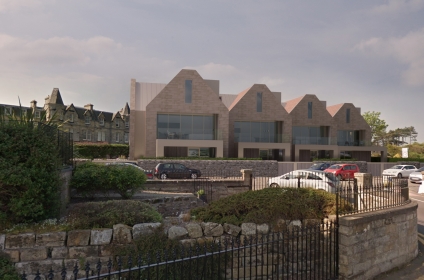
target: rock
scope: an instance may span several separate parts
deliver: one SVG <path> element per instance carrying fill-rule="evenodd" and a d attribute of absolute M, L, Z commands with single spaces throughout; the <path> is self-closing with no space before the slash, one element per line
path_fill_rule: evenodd
<path fill-rule="evenodd" d="M 188 232 L 184 227 L 178 226 L 173 226 L 169 228 L 168 233 L 168 238 L 174 240 L 180 240 L 185 238 L 188 236 Z"/>
<path fill-rule="evenodd" d="M 133 239 L 136 239 L 143 235 L 153 233 L 157 228 L 161 226 L 161 223 L 141 223 L 143 224 L 138 224 L 134 225 L 132 229 Z"/>
<path fill-rule="evenodd" d="M 127 244 L 132 242 L 132 227 L 122 224 L 118 224 L 113 226 L 113 242 L 119 244 Z"/>
<path fill-rule="evenodd" d="M 47 246 L 56 247 L 63 246 L 65 245 L 66 237 L 66 232 L 50 232 L 52 233 L 37 234 L 36 237 L 36 246 Z"/>
<path fill-rule="evenodd" d="M 68 246 L 85 246 L 89 245 L 90 236 L 91 234 L 91 230 L 73 230 L 68 232 L 67 245 Z"/>
<path fill-rule="evenodd" d="M 223 235 L 224 231 L 222 225 L 216 223 L 211 222 L 207 222 L 207 223 L 201 223 L 203 230 L 205 236 L 216 237 Z"/>
<path fill-rule="evenodd" d="M 33 233 L 23 233 L 25 234 L 10 235 L 6 235 L 6 242 L 5 240 L 6 249 L 25 248 L 32 248 L 35 244 L 35 234 Z"/>
<path fill-rule="evenodd" d="M 91 230 L 91 236 L 90 245 L 101 245 L 110 244 L 110 243 L 112 239 L 113 230 L 111 229 L 95 229 Z"/>
<path fill-rule="evenodd" d="M 202 227 L 197 223 L 190 223 L 185 226 L 186 230 L 187 229 L 189 237 L 192 238 L 198 238 L 203 236 L 203 234 Z"/>
<path fill-rule="evenodd" d="M 241 231 L 241 227 L 234 225 L 225 223 L 223 227 L 224 231 L 229 234 L 233 236 L 238 236 Z"/>
<path fill-rule="evenodd" d="M 241 234 L 244 235 L 256 235 L 256 224 L 254 223 L 242 223 L 241 228 Z"/>
<path fill-rule="evenodd" d="M 268 224 L 259 224 L 261 225 L 257 225 L 257 233 L 260 234 L 268 234 L 269 232 L 270 227 L 269 226 Z"/>

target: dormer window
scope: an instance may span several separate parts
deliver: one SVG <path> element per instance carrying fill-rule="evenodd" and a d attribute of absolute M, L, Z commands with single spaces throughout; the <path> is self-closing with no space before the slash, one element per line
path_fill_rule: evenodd
<path fill-rule="evenodd" d="M 59 120 L 63 121 L 64 116 L 64 112 L 62 111 L 60 111 L 59 114 Z"/>
<path fill-rule="evenodd" d="M 85 124 L 90 124 L 90 116 L 88 115 L 86 116 L 85 117 Z"/>
<path fill-rule="evenodd" d="M 104 119 L 102 118 L 99 119 L 99 124 L 102 126 L 104 126 Z"/>
<path fill-rule="evenodd" d="M 68 117 L 68 121 L 72 123 L 74 122 L 74 119 L 73 114 L 70 114 Z"/>
<path fill-rule="evenodd" d="M 40 118 L 40 111 L 35 111 L 34 114 L 35 118 Z"/>
<path fill-rule="evenodd" d="M 120 127 L 119 119 L 115 119 L 115 127 L 118 128 Z"/>
<path fill-rule="evenodd" d="M 125 127 L 128 128 L 129 126 L 129 121 L 127 120 L 125 120 Z"/>

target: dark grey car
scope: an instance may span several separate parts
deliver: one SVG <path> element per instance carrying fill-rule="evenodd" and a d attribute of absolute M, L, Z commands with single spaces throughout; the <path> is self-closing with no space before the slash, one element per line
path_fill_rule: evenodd
<path fill-rule="evenodd" d="M 200 170 L 189 168 L 183 165 L 184 164 L 174 163 L 159 163 L 155 168 L 154 174 L 158 179 L 162 179 L 163 180 L 168 178 L 183 179 L 187 178 L 190 179 L 195 179 L 201 176 L 201 174 Z"/>

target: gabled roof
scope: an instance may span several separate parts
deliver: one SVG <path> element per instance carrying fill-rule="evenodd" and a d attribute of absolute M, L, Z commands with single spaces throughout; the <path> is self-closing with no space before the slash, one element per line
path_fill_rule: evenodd
<path fill-rule="evenodd" d="M 228 109 L 237 97 L 237 95 L 233 94 L 220 94 L 219 97 L 224 105 L 225 105 Z"/>
<path fill-rule="evenodd" d="M 238 94 L 237 95 L 237 96 L 230 106 L 228 108 L 230 111 L 244 96 L 252 87 L 252 86 L 243 91 Z"/>
<path fill-rule="evenodd" d="M 54 88 L 51 95 L 48 98 L 48 103 L 50 103 L 64 105 L 60 92 L 58 88 Z"/>
<path fill-rule="evenodd" d="M 327 107 L 327 111 L 329 112 L 332 117 L 334 117 L 338 111 L 342 108 L 345 103 L 343 103 L 339 104 L 330 106 Z"/>
<path fill-rule="evenodd" d="M 125 106 L 123 106 L 125 107 L 121 109 L 121 115 L 126 116 L 128 116 L 130 113 L 130 109 L 128 103 L 128 101 Z"/>
<path fill-rule="evenodd" d="M 283 105 L 287 112 L 290 113 L 299 103 L 306 95 L 299 97 L 288 101 Z"/>

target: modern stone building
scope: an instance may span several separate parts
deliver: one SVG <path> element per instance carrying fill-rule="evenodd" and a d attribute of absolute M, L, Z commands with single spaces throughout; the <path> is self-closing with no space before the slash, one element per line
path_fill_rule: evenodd
<path fill-rule="evenodd" d="M 47 121 L 53 118 L 54 122 L 60 123 L 63 130 L 72 133 L 74 142 L 112 143 L 125 144 L 129 144 L 130 109 L 127 103 L 121 110 L 114 112 L 110 112 L 95 110 L 93 104 L 88 104 L 83 107 L 78 107 L 73 104 L 65 105 L 60 92 L 58 88 L 54 88 L 51 94 L 45 98 L 45 102 L 43 107 L 37 106 L 37 101 L 33 100 L 30 107 L 20 107 L 16 105 L 12 105 L 0 104 L 0 111 L 7 117 L 13 115 L 20 117 L 21 115 L 19 111 L 22 110 L 24 116 L 29 112 L 33 112 L 34 120 L 39 120 L 45 113 Z"/>
<path fill-rule="evenodd" d="M 371 133 L 370 128 L 361 115 L 360 109 L 349 103 L 329 106 L 314 95 L 307 95 L 285 102 L 280 101 L 285 97 L 279 92 L 272 92 L 266 85 L 256 84 L 237 94 L 219 94 L 219 81 L 203 79 L 196 71 L 183 69 L 168 84 L 142 83 L 131 80 L 130 103 L 132 114 L 130 122 L 130 159 L 137 159 L 143 157 L 188 157 L 192 156 L 217 157 L 256 158 L 272 159 L 280 161 L 310 161 L 314 158 L 354 158 L 358 160 L 370 161 L 372 151 L 380 152 L 382 160 L 386 159 L 386 147 L 371 146 Z"/>

